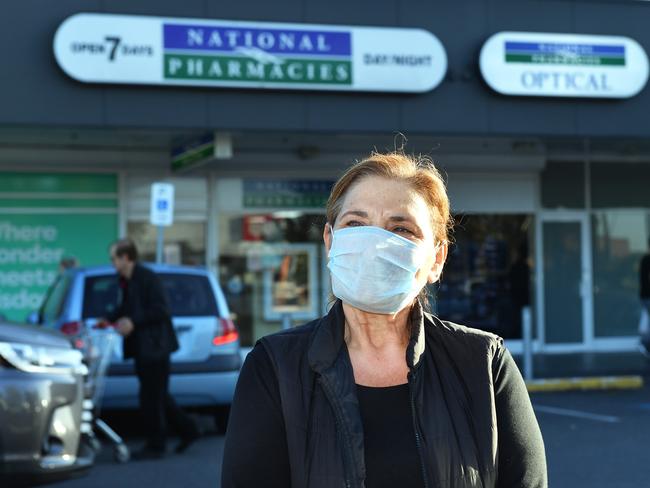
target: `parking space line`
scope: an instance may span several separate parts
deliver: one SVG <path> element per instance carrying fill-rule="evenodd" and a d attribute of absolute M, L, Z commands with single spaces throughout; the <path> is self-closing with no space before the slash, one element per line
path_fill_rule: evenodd
<path fill-rule="evenodd" d="M 602 415 L 581 411 L 534 404 L 533 406 L 535 410 L 540 412 L 573 417 L 609 423 L 617 423 L 621 421 L 620 417 L 612 416 Z"/>

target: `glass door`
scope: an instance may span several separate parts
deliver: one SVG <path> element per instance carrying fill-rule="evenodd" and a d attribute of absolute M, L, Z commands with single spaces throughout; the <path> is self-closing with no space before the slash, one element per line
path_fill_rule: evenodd
<path fill-rule="evenodd" d="M 542 314 L 538 323 L 543 324 L 540 335 L 547 349 L 579 349 L 588 345 L 593 339 L 592 278 L 587 215 L 579 212 L 562 212 L 542 215 L 540 220 L 541 230 L 539 234 L 541 240 L 538 257 L 542 265 L 538 285 L 542 306 L 538 308 L 538 314 Z"/>

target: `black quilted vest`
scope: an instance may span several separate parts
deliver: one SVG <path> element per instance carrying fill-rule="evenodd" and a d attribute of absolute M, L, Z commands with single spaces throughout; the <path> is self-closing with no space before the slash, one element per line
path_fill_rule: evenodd
<path fill-rule="evenodd" d="M 422 312 L 418 305 L 411 316 L 412 334 L 406 357 L 410 372 L 411 408 L 422 469 L 427 487 L 462 488 L 478 487 L 489 488 L 496 484 L 497 431 L 493 384 L 493 363 L 503 346 L 501 339 L 491 334 L 445 322 Z M 344 341 L 344 319 L 342 306 L 339 300 L 326 316 L 301 327 L 263 338 L 260 342 L 268 353 L 277 375 L 286 430 L 293 488 L 364 487 L 365 474 L 363 433 L 352 367 Z"/>

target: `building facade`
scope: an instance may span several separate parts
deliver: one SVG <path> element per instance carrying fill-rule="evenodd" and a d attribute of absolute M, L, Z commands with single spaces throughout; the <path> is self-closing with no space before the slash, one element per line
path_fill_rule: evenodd
<path fill-rule="evenodd" d="M 331 300 L 323 245 L 324 203 L 332 183 L 351 162 L 373 151 L 400 148 L 429 155 L 445 173 L 457 227 L 442 283 L 432 291 L 439 316 L 502 334 L 514 351 L 520 348 L 522 307 L 531 306 L 537 351 L 633 350 L 639 321 L 638 266 L 650 233 L 650 89 L 646 85 L 650 34 L 643 20 L 650 10 L 645 2 L 460 1 L 449 3 L 399 1 L 343 3 L 300 0 L 272 4 L 255 0 L 227 3 L 195 1 L 43 2 L 28 0 L 6 6 L 0 103 L 0 313 L 17 321 L 37 307 L 63 256 L 75 256 L 82 265 L 105 263 L 110 240 L 127 234 L 136 240 L 146 260 L 155 258 L 156 229 L 149 224 L 150 185 L 158 180 L 175 183 L 175 222 L 165 230 L 165 257 L 168 262 L 208 266 L 218 275 L 240 328 L 244 346 L 284 326 L 320 316 Z M 506 36 L 496 62 L 487 53 L 488 41 Z M 362 39 L 370 46 L 365 56 L 355 56 Z M 163 61 L 148 69 L 156 55 Z"/>

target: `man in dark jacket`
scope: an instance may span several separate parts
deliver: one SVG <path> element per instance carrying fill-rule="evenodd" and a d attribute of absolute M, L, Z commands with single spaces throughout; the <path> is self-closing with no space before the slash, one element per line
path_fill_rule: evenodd
<path fill-rule="evenodd" d="M 155 273 L 138 263 L 137 248 L 131 239 L 125 238 L 117 241 L 110 247 L 110 256 L 112 263 L 118 274 L 121 297 L 117 308 L 109 320 L 116 323 L 116 329 L 124 337 L 123 346 L 123 358 L 133 358 L 135 362 L 135 370 L 140 384 L 139 401 L 147 436 L 147 444 L 132 456 L 136 459 L 154 459 L 164 456 L 166 449 L 166 424 L 168 419 L 180 433 L 181 440 L 176 448 L 176 452 L 182 452 L 199 437 L 197 426 L 192 419 L 179 408 L 168 392 L 170 368 L 170 354 L 179 348 L 161 281 Z"/>

